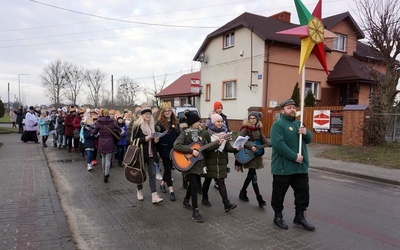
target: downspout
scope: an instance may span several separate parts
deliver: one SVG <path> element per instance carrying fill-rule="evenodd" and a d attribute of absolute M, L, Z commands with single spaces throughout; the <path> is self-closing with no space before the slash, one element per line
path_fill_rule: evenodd
<path fill-rule="evenodd" d="M 265 68 L 266 75 L 267 76 L 263 78 L 265 79 L 264 81 L 263 96 L 265 96 L 265 98 L 263 98 L 263 107 L 269 108 L 268 107 L 268 97 L 269 79 L 270 53 L 270 49 L 272 46 L 274 42 L 275 41 L 270 41 L 269 45 L 268 43 L 267 46 L 267 50 L 265 63 L 266 69 Z"/>
<path fill-rule="evenodd" d="M 249 86 L 251 92 L 253 85 L 252 78 L 253 80 L 253 27 L 251 27 L 251 37 L 250 46 L 251 44 L 250 53 L 250 82 Z"/>

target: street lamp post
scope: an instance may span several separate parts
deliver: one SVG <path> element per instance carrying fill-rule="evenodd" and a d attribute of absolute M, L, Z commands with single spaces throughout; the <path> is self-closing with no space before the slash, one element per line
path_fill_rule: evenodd
<path fill-rule="evenodd" d="M 19 88 L 19 104 L 22 105 L 21 98 L 21 91 L 20 76 L 23 75 L 30 75 L 28 74 L 18 74 L 18 78 Z"/>

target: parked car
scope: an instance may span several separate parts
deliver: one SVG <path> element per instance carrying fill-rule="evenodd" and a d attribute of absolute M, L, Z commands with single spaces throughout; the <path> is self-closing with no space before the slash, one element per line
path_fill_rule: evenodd
<path fill-rule="evenodd" d="M 198 109 L 195 107 L 188 105 L 184 105 L 186 106 L 178 107 L 174 107 L 175 111 L 175 113 L 178 119 L 181 119 L 184 115 L 185 110 L 188 110 L 192 112 L 195 112 L 201 117 Z"/>

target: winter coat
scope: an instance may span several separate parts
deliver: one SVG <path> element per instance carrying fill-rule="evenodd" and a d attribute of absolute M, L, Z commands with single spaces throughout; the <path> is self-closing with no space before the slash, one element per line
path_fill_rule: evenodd
<path fill-rule="evenodd" d="M 197 129 L 189 128 L 188 128 L 183 131 L 181 131 L 180 135 L 177 137 L 174 143 L 174 150 L 178 151 L 179 152 L 192 154 L 193 150 L 191 149 L 189 145 L 194 142 L 197 141 L 201 143 L 203 145 L 205 145 L 205 141 L 204 143 L 202 136 L 201 138 L 201 131 Z M 204 162 L 203 160 L 199 160 L 194 163 L 194 164 L 192 168 L 191 168 L 187 171 L 183 172 L 184 177 L 185 177 L 190 174 L 201 175 L 203 170 Z"/>
<path fill-rule="evenodd" d="M 17 115 L 16 122 L 18 124 L 22 124 L 23 120 L 24 113 L 22 109 L 19 109 L 13 112 Z"/>
<path fill-rule="evenodd" d="M 132 131 L 133 135 L 132 133 L 131 139 L 132 137 L 132 144 L 135 139 L 139 139 L 139 146 L 142 147 L 143 151 L 144 161 L 146 164 L 149 163 L 149 157 L 150 159 L 149 152 L 149 141 L 146 141 L 145 139 L 146 135 L 145 135 L 140 127 L 141 126 L 133 126 Z M 154 139 L 151 139 L 151 148 L 153 156 L 153 157 L 157 157 L 156 149 L 154 141 Z"/>
<path fill-rule="evenodd" d="M 118 126 L 122 128 L 125 132 L 124 134 L 120 136 L 120 139 L 118 143 L 117 142 L 117 146 L 123 146 L 127 145 L 128 128 L 126 124 L 125 123 L 125 122 L 121 123 L 117 123 Z"/>
<path fill-rule="evenodd" d="M 73 133 L 74 128 L 73 125 L 74 116 L 70 115 L 72 114 L 67 114 L 64 121 L 65 129 L 65 135 L 67 136 L 71 136 L 75 135 Z"/>
<path fill-rule="evenodd" d="M 246 128 L 248 127 L 252 127 L 252 125 L 248 123 L 248 124 L 243 125 L 239 133 L 239 135 L 244 137 L 249 135 L 249 139 L 246 143 L 244 147 L 247 149 L 251 150 L 252 147 L 255 140 L 259 140 L 263 146 L 265 144 L 270 145 L 270 144 L 263 134 L 260 128 L 257 129 L 253 131 L 253 130 Z M 260 169 L 264 167 L 263 163 L 263 159 L 262 156 L 257 156 L 247 163 L 242 165 L 244 168 L 253 169 Z"/>
<path fill-rule="evenodd" d="M 106 125 L 111 130 L 115 129 L 121 132 L 122 132 L 122 130 L 119 126 L 115 124 L 114 120 L 108 116 L 101 116 L 98 120 L 96 124 L 95 128 L 92 132 L 92 134 L 95 134 L 99 133 L 98 138 L 98 152 L 104 154 L 111 153 L 115 152 L 115 147 L 112 133 L 104 126 Z"/>
<path fill-rule="evenodd" d="M 174 142 L 179 135 L 180 134 L 179 127 L 172 127 L 172 119 L 169 125 L 169 132 L 165 135 L 159 139 L 159 141 L 156 145 L 157 150 L 161 158 L 169 158 L 170 152 L 172 150 Z M 157 132 L 163 133 L 166 129 L 158 123 L 157 122 L 156 129 L 157 127 Z"/>
<path fill-rule="evenodd" d="M 209 178 L 214 178 L 218 179 L 227 178 L 227 174 L 228 156 L 226 152 L 236 153 L 239 151 L 232 147 L 228 140 L 226 143 L 223 152 L 218 151 L 219 145 L 216 143 L 211 142 L 211 136 L 209 131 L 204 131 L 202 135 L 203 139 L 209 143 L 213 143 L 214 145 L 207 149 L 203 151 L 205 165 L 207 168 L 207 173 L 202 175 L 202 177 Z"/>
<path fill-rule="evenodd" d="M 73 120 L 73 124 L 74 130 L 80 130 L 81 128 L 81 123 L 82 117 L 80 115 L 76 115 Z"/>
<path fill-rule="evenodd" d="M 309 164 L 308 152 L 306 144 L 312 143 L 312 134 L 308 129 L 306 135 L 302 135 L 302 153 L 303 159 L 302 163 L 297 163 L 296 161 L 299 150 L 299 137 L 298 130 L 300 126 L 300 122 L 294 118 L 283 115 L 281 115 L 280 119 L 274 122 L 271 128 L 271 142 L 272 146 L 271 169 L 271 173 L 274 175 L 288 175 L 308 172 Z"/>
<path fill-rule="evenodd" d="M 65 133 L 65 127 L 64 123 L 65 117 L 64 115 L 59 115 L 57 119 L 57 125 L 58 123 L 56 130 L 57 130 L 57 134 L 60 135 L 64 135 Z"/>
<path fill-rule="evenodd" d="M 40 117 L 38 122 L 39 126 L 40 136 L 48 136 L 49 134 L 49 130 L 50 118 L 48 117 Z"/>
<path fill-rule="evenodd" d="M 14 112 L 16 111 L 10 110 L 9 114 L 10 118 L 10 120 L 14 123 L 15 123 L 17 118 L 17 114 Z"/>
<path fill-rule="evenodd" d="M 88 148 L 95 148 L 95 144 L 96 136 L 89 130 L 92 128 L 87 127 L 83 127 L 83 133 L 84 141 L 83 146 L 85 149 Z"/>

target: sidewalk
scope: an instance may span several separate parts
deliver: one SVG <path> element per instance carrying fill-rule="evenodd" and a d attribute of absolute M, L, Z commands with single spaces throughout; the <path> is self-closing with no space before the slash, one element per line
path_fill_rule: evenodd
<path fill-rule="evenodd" d="M 1 249 L 75 249 L 74 243 L 70 232 L 66 218 L 63 212 L 43 150 L 40 144 L 35 144 L 31 142 L 27 143 L 20 142 L 20 134 L 1 134 L 0 139 L 2 145 L 0 149 L 0 213 Z"/>

